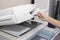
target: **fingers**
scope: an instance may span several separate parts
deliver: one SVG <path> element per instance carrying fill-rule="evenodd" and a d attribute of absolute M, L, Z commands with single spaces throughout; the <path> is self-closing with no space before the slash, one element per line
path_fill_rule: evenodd
<path fill-rule="evenodd" d="M 45 17 L 41 14 L 43 13 L 37 12 L 39 13 L 35 15 L 38 16 L 39 18 L 43 18 Z"/>

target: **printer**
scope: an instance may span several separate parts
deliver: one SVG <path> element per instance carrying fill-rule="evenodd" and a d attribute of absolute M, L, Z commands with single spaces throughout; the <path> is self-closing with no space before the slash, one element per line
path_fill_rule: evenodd
<path fill-rule="evenodd" d="M 38 7 L 37 10 L 33 4 L 25 4 L 27 5 L 22 5 L 18 6 L 5 9 L 0 10 L 0 31 L 3 31 L 4 32 L 12 35 L 18 37 L 28 31 L 32 29 L 41 23 L 36 24 L 38 23 L 33 21 L 34 19 L 34 15 L 39 11 Z"/>
<path fill-rule="evenodd" d="M 36 8 L 34 4 L 24 4 L 26 5 L 21 5 L 17 6 L 4 9 L 0 10 L 0 40 L 23 40 L 24 38 L 24 40 L 32 36 L 33 35 L 34 37 L 34 33 L 35 34 L 47 25 L 47 23 L 41 23 L 40 18 L 39 20 L 37 16 L 34 15 L 37 14 L 38 11 L 44 11 L 45 14 L 47 12 L 45 10 L 41 10 L 38 8 Z M 39 23 L 39 21 L 40 21 L 40 22 Z M 26 37 L 26 38 L 25 39 L 25 37 Z"/>
<path fill-rule="evenodd" d="M 8 25 L 21 23 L 27 20 L 29 20 L 34 17 L 28 12 L 30 12 L 34 9 L 34 5 L 32 4 L 25 4 L 27 5 L 22 5 L 14 7 L 4 9 L 0 10 L 0 26 L 4 25 Z"/>

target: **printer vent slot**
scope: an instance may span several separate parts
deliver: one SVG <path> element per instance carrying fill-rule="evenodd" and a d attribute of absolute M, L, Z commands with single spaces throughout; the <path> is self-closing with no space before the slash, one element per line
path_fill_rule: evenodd
<path fill-rule="evenodd" d="M 1 20 L 0 22 L 10 20 L 12 19 L 7 19 L 5 20 Z"/>

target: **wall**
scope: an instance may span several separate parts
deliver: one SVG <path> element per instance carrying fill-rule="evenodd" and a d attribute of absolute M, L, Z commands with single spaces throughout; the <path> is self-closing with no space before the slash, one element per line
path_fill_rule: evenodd
<path fill-rule="evenodd" d="M 49 0 L 35 0 L 35 2 L 36 6 L 40 8 L 41 9 L 45 9 L 49 7 L 48 4 L 49 6 Z"/>
<path fill-rule="evenodd" d="M 38 9 L 39 7 L 41 11 L 42 10 L 41 12 L 46 15 L 50 15 L 48 14 L 49 12 L 49 0 L 35 0 L 35 5 Z M 45 21 L 40 20 L 37 16 L 34 21 L 41 22 L 42 23 L 46 23 L 44 22 L 48 23 Z"/>
<path fill-rule="evenodd" d="M 0 9 L 2 9 L 15 6 L 24 4 L 28 4 L 32 1 L 30 0 L 0 0 Z"/>

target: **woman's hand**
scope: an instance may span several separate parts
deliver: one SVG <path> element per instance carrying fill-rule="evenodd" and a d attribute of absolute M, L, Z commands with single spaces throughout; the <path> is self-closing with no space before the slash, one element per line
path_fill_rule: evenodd
<path fill-rule="evenodd" d="M 60 28 L 60 21 L 57 20 L 49 16 L 47 16 L 43 14 L 40 12 L 39 12 L 35 15 L 39 17 L 39 19 L 44 20 L 42 21 L 46 21 L 54 25 L 59 28 Z"/>
<path fill-rule="evenodd" d="M 35 15 L 39 17 L 39 19 L 43 20 L 44 21 L 48 20 L 47 19 L 47 17 L 43 14 L 40 12 L 39 12 Z"/>

